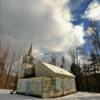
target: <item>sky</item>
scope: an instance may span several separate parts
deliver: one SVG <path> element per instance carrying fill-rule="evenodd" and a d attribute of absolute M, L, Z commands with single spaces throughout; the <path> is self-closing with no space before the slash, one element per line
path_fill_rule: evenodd
<path fill-rule="evenodd" d="M 20 47 L 25 48 L 26 51 L 28 47 L 29 48 L 31 41 L 33 44 L 33 55 L 47 58 L 48 57 L 50 53 L 54 53 L 60 56 L 61 55 L 67 55 L 68 60 L 69 62 L 70 58 L 67 53 L 67 49 L 72 47 L 73 43 L 77 43 L 78 46 L 82 45 L 87 42 L 84 38 L 86 34 L 85 33 L 90 24 L 92 20 L 99 21 L 100 21 L 100 0 L 0 0 L 0 38 L 1 42 L 5 45 L 9 44 L 14 46 L 14 48 L 18 48 Z"/>

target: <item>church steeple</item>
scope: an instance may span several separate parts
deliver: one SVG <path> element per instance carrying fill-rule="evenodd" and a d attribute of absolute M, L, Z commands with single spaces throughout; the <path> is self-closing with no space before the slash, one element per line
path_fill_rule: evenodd
<path fill-rule="evenodd" d="M 30 56 L 32 56 L 32 42 L 27 55 Z"/>
<path fill-rule="evenodd" d="M 26 63 L 32 64 L 34 59 L 32 55 L 32 42 L 31 45 L 27 54 L 23 57 L 23 61 L 21 62 Z"/>

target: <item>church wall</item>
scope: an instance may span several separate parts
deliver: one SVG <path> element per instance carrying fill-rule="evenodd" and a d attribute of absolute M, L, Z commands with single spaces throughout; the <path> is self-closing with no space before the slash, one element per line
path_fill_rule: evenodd
<path fill-rule="evenodd" d="M 25 94 L 26 95 L 30 95 L 42 97 L 57 97 L 73 93 L 74 92 L 76 92 L 75 82 L 74 78 L 70 79 L 66 78 L 54 77 L 56 78 L 44 77 L 36 77 L 34 78 L 30 78 L 26 79 L 28 78 L 24 79 L 19 79 L 18 82 L 17 93 Z"/>

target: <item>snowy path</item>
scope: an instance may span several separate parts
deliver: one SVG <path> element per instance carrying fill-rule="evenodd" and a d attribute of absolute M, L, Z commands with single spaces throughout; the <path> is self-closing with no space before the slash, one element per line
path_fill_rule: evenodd
<path fill-rule="evenodd" d="M 93 93 L 83 92 L 79 92 L 69 95 L 63 97 L 55 98 L 50 98 L 52 99 L 48 98 L 43 99 L 29 96 L 20 95 L 16 94 L 11 94 L 13 95 L 9 94 L 11 92 L 8 90 L 4 90 L 0 89 L 0 100 L 100 100 L 100 94 Z"/>

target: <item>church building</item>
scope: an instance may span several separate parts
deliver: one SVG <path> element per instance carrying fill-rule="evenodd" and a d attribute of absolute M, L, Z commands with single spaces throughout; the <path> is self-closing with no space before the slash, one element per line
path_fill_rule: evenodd
<path fill-rule="evenodd" d="M 40 61 L 39 60 L 37 64 L 34 64 L 34 62 L 35 58 L 32 55 L 32 43 L 30 47 L 30 48 L 27 54 L 23 57 L 22 64 L 21 63 L 20 68 L 18 76 L 18 81 L 17 88 L 16 92 L 22 94 L 26 95 L 30 95 L 35 96 L 48 98 L 49 97 L 57 97 L 69 94 L 76 92 L 75 77 L 74 75 L 66 70 L 61 68 L 57 66 L 56 66 Z"/>

